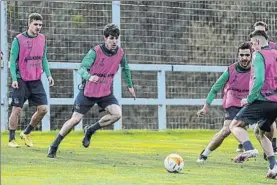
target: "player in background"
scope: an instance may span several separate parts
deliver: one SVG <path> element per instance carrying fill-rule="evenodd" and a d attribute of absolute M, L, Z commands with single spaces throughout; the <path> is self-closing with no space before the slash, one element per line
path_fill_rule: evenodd
<path fill-rule="evenodd" d="M 211 89 L 207 96 L 206 103 L 201 110 L 198 111 L 197 114 L 199 116 L 206 114 L 209 106 L 216 97 L 217 93 L 224 88 L 223 93 L 224 93 L 223 100 L 223 107 L 225 111 L 225 120 L 222 128 L 219 132 L 215 134 L 205 150 L 202 151 L 199 157 L 196 162 L 199 163 L 203 163 L 207 158 L 209 154 L 220 146 L 226 137 L 230 135 L 229 125 L 238 112 L 242 109 L 241 100 L 247 97 L 249 90 L 250 71 L 251 53 L 251 45 L 249 42 L 245 42 L 240 44 L 237 51 L 238 57 L 237 62 L 231 64 L 228 68 L 219 78 L 211 88 Z"/>
<path fill-rule="evenodd" d="M 27 99 L 30 106 L 36 106 L 37 110 L 33 115 L 29 124 L 24 131 L 20 133 L 20 137 L 25 140 L 25 145 L 29 147 L 33 146 L 30 133 L 36 127 L 47 112 L 47 99 L 45 91 L 41 81 L 41 76 L 44 71 L 46 75 L 50 86 L 54 86 L 54 81 L 51 75 L 48 64 L 46 39 L 44 35 L 40 33 L 42 26 L 42 16 L 37 13 L 33 13 L 28 16 L 28 30 L 16 36 L 12 42 L 10 56 L 10 70 L 12 81 L 12 111 L 9 120 L 9 140 L 8 147 L 19 147 L 15 139 L 15 130 L 17 129 L 19 116 L 22 110 L 23 105 Z"/>
<path fill-rule="evenodd" d="M 61 142 L 64 138 L 91 108 L 94 104 L 98 104 L 99 107 L 106 110 L 108 114 L 104 116 L 97 122 L 84 128 L 85 134 L 82 142 L 83 146 L 87 148 L 90 144 L 91 137 L 97 130 L 110 125 L 119 120 L 122 116 L 121 109 L 117 100 L 112 93 L 111 89 L 115 74 L 120 66 L 122 67 L 126 82 L 127 82 L 129 91 L 135 99 L 136 96 L 131 78 L 131 74 L 129 68 L 126 57 L 122 48 L 117 45 L 120 32 L 119 28 L 114 24 L 107 24 L 103 31 L 104 44 L 97 45 L 89 51 L 83 60 L 78 71 L 82 78 L 86 80 L 84 89 L 81 89 L 75 100 L 74 107 L 74 111 L 71 118 L 64 123 L 58 135 L 50 147 L 48 153 L 48 158 L 55 158 L 57 150 Z"/>

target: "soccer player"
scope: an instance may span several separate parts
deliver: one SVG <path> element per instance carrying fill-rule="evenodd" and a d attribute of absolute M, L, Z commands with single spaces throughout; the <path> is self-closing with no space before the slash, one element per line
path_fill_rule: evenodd
<path fill-rule="evenodd" d="M 15 131 L 17 128 L 19 116 L 22 110 L 23 105 L 26 100 L 28 100 L 30 106 L 36 106 L 37 110 L 33 115 L 29 124 L 24 131 L 20 133 L 20 137 L 25 140 L 25 144 L 29 147 L 33 146 L 30 133 L 36 127 L 47 112 L 47 97 L 41 81 L 41 76 L 44 71 L 48 79 L 50 87 L 54 85 L 54 81 L 51 75 L 48 64 L 46 39 L 44 35 L 39 33 L 41 30 L 43 17 L 37 13 L 33 13 L 28 16 L 28 30 L 16 36 L 12 43 L 10 57 L 10 70 L 12 81 L 12 111 L 9 120 L 9 140 L 8 147 L 19 147 L 15 139 Z"/>
<path fill-rule="evenodd" d="M 121 118 L 121 109 L 116 98 L 113 95 L 111 90 L 113 81 L 115 74 L 120 66 L 122 67 L 126 82 L 127 82 L 129 91 L 134 98 L 136 97 L 131 78 L 131 74 L 129 68 L 126 57 L 122 48 L 117 45 L 117 43 L 120 33 L 119 27 L 114 24 L 107 24 L 104 28 L 103 33 L 104 43 L 96 46 L 88 52 L 84 58 L 78 71 L 82 78 L 86 80 L 84 89 L 81 89 L 74 103 L 74 111 L 72 116 L 69 120 L 65 122 L 56 138 L 49 148 L 48 155 L 49 158 L 56 158 L 56 152 L 61 142 L 64 138 L 71 130 L 78 123 L 94 104 L 98 104 L 99 107 L 106 110 L 108 114 L 101 118 L 100 120 L 93 124 L 84 128 L 85 136 L 82 142 L 83 146 L 87 148 L 90 144 L 91 136 L 99 129 L 111 125 Z"/>
<path fill-rule="evenodd" d="M 269 168 L 266 178 L 275 178 L 277 175 L 277 164 L 275 158 L 271 141 L 265 134 L 267 132 L 272 133 L 271 125 L 272 125 L 277 116 L 277 51 L 271 48 L 268 44 L 268 37 L 264 31 L 256 30 L 250 34 L 252 46 L 255 51 L 253 55 L 250 80 L 250 91 L 246 100 L 241 101 L 245 105 L 236 116 L 230 125 L 230 130 L 240 143 L 242 143 L 245 150 L 243 153 L 235 157 L 234 162 L 241 163 L 247 159 L 257 156 L 258 152 L 253 146 L 249 139 L 247 131 L 243 127 L 248 124 L 258 124 L 255 128 L 255 134 L 268 158 Z"/>
<path fill-rule="evenodd" d="M 268 30 L 268 27 L 266 23 L 262 21 L 259 21 L 254 24 L 254 28 L 255 32 L 257 30 L 265 31 L 267 35 Z M 274 131 L 272 141 L 273 151 L 274 149 L 275 154 L 277 154 L 276 138 L 277 134 L 276 123 L 276 121 L 275 121 L 272 126 L 274 129 Z M 277 49 L 277 46 L 275 42 L 271 41 L 269 41 L 268 44 L 272 49 Z M 264 153 L 264 158 L 267 159 L 265 154 Z"/>
<path fill-rule="evenodd" d="M 254 31 L 259 30 L 265 31 L 267 35 L 268 27 L 266 23 L 262 21 L 259 21 L 255 23 L 253 27 L 254 27 Z M 272 141 L 273 151 L 274 149 L 275 154 L 277 154 L 276 139 L 277 132 L 276 129 L 276 122 L 274 122 L 272 126 L 272 127 L 274 130 Z M 276 43 L 272 41 L 268 41 L 268 45 L 273 49 L 277 49 L 277 47 Z M 243 152 L 244 150 L 242 144 L 239 144 L 237 150 L 237 152 Z M 264 155 L 264 159 L 267 160 L 267 158 L 265 154 Z"/>
<path fill-rule="evenodd" d="M 208 145 L 205 150 L 202 151 L 199 157 L 196 162 L 199 163 L 203 163 L 207 158 L 210 153 L 220 146 L 224 139 L 230 135 L 229 125 L 234 117 L 239 112 L 242 107 L 241 102 L 242 99 L 247 97 L 249 90 L 250 71 L 251 51 L 251 46 L 249 42 L 245 42 L 240 44 L 238 48 L 238 61 L 230 65 L 228 68 L 220 77 L 212 87 L 207 97 L 206 102 L 202 109 L 197 112 L 197 115 L 200 116 L 205 115 L 207 111 L 209 106 L 215 98 L 217 93 L 224 87 L 223 107 L 225 110 L 225 120 L 222 129 L 217 133 L 214 136 Z"/>

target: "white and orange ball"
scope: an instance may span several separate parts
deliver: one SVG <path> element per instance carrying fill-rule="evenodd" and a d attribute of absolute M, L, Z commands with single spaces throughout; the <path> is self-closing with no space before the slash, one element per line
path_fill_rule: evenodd
<path fill-rule="evenodd" d="M 164 165 L 166 170 L 171 173 L 178 173 L 182 171 L 184 167 L 184 161 L 182 157 L 180 155 L 176 154 L 171 154 L 167 156 L 164 161 Z"/>

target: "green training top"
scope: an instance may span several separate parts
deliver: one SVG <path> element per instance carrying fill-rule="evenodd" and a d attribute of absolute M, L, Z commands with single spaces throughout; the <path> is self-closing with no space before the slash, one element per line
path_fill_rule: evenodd
<path fill-rule="evenodd" d="M 12 79 L 12 81 L 17 81 L 17 78 L 21 78 L 18 67 L 19 51 L 19 42 L 16 36 L 13 41 L 11 46 L 10 59 L 10 71 Z M 51 76 L 51 71 L 50 73 L 47 57 L 47 45 L 45 42 L 44 52 L 42 60 L 42 66 L 43 70 L 45 73 L 47 77 Z M 23 35 L 28 37 L 31 38 L 35 38 L 29 35 L 28 35 L 27 31 L 22 33 Z"/>
<path fill-rule="evenodd" d="M 260 52 L 255 52 L 255 57 L 253 57 L 252 66 L 251 66 L 254 70 L 254 80 L 253 87 L 247 98 L 247 99 L 248 105 L 256 100 L 269 101 L 261 94 L 261 90 L 263 86 L 265 79 L 265 63 L 264 58 Z M 263 49 L 269 49 L 268 45 L 265 47 L 261 48 Z"/>
<path fill-rule="evenodd" d="M 78 72 L 83 79 L 88 80 L 89 80 L 90 77 L 89 70 L 93 64 L 96 58 L 96 53 L 94 49 L 90 49 L 82 61 L 80 67 L 79 66 Z M 121 66 L 123 71 L 126 82 L 128 86 L 129 87 L 133 87 L 130 70 L 128 64 L 126 57 L 126 55 L 124 55 L 121 62 Z M 112 52 L 105 47 L 104 44 L 101 44 L 100 46 L 103 52 L 108 55 L 112 55 L 116 53 L 118 49 L 118 47 L 116 48 L 116 52 Z"/>
<path fill-rule="evenodd" d="M 227 82 L 229 78 L 229 73 L 228 68 L 219 78 L 214 84 L 211 88 L 211 89 L 208 94 L 206 100 L 206 104 L 209 104 L 210 105 L 214 99 L 215 99 L 218 92 L 223 88 L 224 88 L 224 87 Z M 238 62 L 235 69 L 239 72 L 246 72 L 250 71 L 250 67 L 249 69 L 245 69 L 240 66 Z"/>

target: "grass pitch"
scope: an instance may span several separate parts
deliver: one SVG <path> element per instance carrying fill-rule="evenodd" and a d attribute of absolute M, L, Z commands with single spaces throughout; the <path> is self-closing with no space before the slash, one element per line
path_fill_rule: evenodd
<path fill-rule="evenodd" d="M 46 158 L 48 147 L 57 135 L 57 132 L 33 132 L 32 136 L 34 147 L 30 148 L 24 146 L 24 142 L 19 137 L 19 131 L 16 135 L 20 148 L 7 148 L 8 136 L 8 132 L 1 132 L 1 185 L 13 185 L 17 184 L 24 185 L 171 185 L 254 185 L 277 184 L 277 180 L 265 179 L 268 163 L 262 159 L 262 149 L 254 137 L 252 131 L 249 131 L 251 138 L 255 147 L 259 150 L 260 154 L 257 158 L 249 160 L 243 164 L 235 164 L 230 160 L 238 154 L 235 151 L 237 146 L 237 142 L 232 135 L 224 141 L 221 147 L 211 154 L 207 161 L 204 165 L 198 166 L 195 162 L 200 153 L 208 143 L 216 131 L 198 130 L 136 131 L 98 131 L 92 138 L 91 146 L 88 148 L 83 148 L 81 141 L 83 136 L 83 132 L 73 132 L 68 135 L 61 144 L 57 154 L 57 158 L 53 159 Z M 173 174 L 169 173 L 164 169 L 163 162 L 165 157 L 171 153 L 177 153 L 183 157 L 185 164 L 184 170 L 178 174 Z"/>

